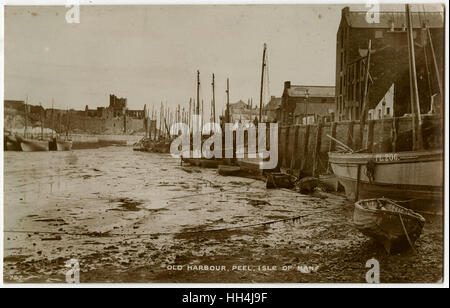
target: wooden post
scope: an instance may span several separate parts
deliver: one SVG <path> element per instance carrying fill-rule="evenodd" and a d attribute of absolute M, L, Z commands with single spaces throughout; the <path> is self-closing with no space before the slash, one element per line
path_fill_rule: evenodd
<path fill-rule="evenodd" d="M 296 156 L 298 143 L 299 127 L 300 126 L 294 126 L 294 138 L 293 149 L 291 157 L 290 168 L 290 174 L 293 174 L 295 167 Z"/>
<path fill-rule="evenodd" d="M 307 161 L 308 161 L 308 148 L 310 129 L 310 125 L 306 125 L 305 139 L 303 143 L 303 156 L 300 171 L 301 172 L 305 170 Z"/>
<path fill-rule="evenodd" d="M 367 143 L 367 148 L 369 153 L 372 153 L 373 149 L 374 135 L 374 128 L 375 120 L 370 120 L 368 124 L 368 128 Z"/>
<path fill-rule="evenodd" d="M 286 127 L 285 140 L 283 147 L 284 151 L 283 152 L 283 160 L 282 167 L 286 168 L 288 167 L 287 164 L 288 153 L 289 145 L 289 131 L 290 131 L 289 127 L 290 126 Z"/>
<path fill-rule="evenodd" d="M 357 166 L 357 180 L 356 184 L 355 199 L 354 201 L 357 202 L 359 200 L 360 180 L 361 166 L 359 163 Z"/>
<path fill-rule="evenodd" d="M 331 132 L 331 136 L 334 138 L 336 138 L 336 126 L 337 126 L 336 122 L 332 122 L 331 125 L 331 129 L 330 127 Z M 329 138 L 329 148 L 328 152 L 332 152 L 333 151 L 335 147 L 335 143 L 333 139 L 331 138 Z M 327 173 L 331 172 L 330 171 L 330 165 L 327 160 Z"/>
<path fill-rule="evenodd" d="M 336 122 L 332 122 L 331 127 L 331 136 L 334 138 L 336 138 L 336 132 L 337 124 Z M 330 152 L 334 151 L 335 147 L 335 143 L 333 139 L 329 138 L 330 139 L 329 144 L 329 152 Z"/>
<path fill-rule="evenodd" d="M 398 134 L 397 129 L 398 131 L 397 119 L 398 118 L 394 117 L 392 123 L 392 128 L 391 132 L 392 138 L 392 151 L 395 152 L 397 151 L 397 140 Z"/>
<path fill-rule="evenodd" d="M 348 124 L 347 139 L 347 143 L 346 143 L 348 147 L 353 148 L 354 144 L 353 140 L 354 122 L 352 121 L 351 120 Z"/>
<path fill-rule="evenodd" d="M 321 145 L 321 137 L 322 123 L 318 123 L 317 128 L 317 132 L 315 138 L 315 143 L 314 154 L 313 159 L 314 157 L 313 164 L 313 177 L 317 177 L 318 175 L 318 166 L 320 157 L 319 157 Z"/>

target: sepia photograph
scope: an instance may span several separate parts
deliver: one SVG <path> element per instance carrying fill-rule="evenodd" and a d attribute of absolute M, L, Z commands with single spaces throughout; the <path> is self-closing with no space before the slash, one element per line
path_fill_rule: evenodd
<path fill-rule="evenodd" d="M 356 2 L 218 3 L 213 4 L 181 2 L 166 4 L 82 1 L 59 1 L 54 4 L 33 2 L 17 4 L 6 2 L 2 9 L 3 106 L 2 213 L 2 278 L 4 286 L 80 284 L 244 284 L 249 286 L 261 284 L 425 284 L 438 287 L 448 283 L 447 218 L 445 163 L 447 110 L 446 96 L 448 20 L 446 3 L 424 1 L 410 3 Z M 267 293 L 252 293 L 245 298 L 202 296 L 187 292 L 179 301 L 183 303 L 266 302 Z"/>

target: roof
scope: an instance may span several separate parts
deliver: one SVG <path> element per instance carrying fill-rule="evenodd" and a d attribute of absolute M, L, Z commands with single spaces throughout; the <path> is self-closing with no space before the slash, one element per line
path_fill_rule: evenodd
<path fill-rule="evenodd" d="M 233 109 L 243 108 L 247 108 L 247 104 L 241 100 L 238 101 L 238 102 L 230 104 L 230 108 Z"/>
<path fill-rule="evenodd" d="M 335 95 L 335 87 L 333 86 L 307 86 L 295 85 L 291 85 L 287 90 L 287 92 L 288 96 L 293 97 L 305 97 L 307 92 L 309 97 L 334 97 Z"/>
<path fill-rule="evenodd" d="M 264 109 L 269 110 L 274 110 L 278 109 L 281 105 L 281 97 L 276 97 L 272 96 L 271 99 L 264 108 Z"/>
<path fill-rule="evenodd" d="M 352 12 L 344 9 L 343 13 L 348 25 L 353 28 L 391 28 L 393 22 L 395 28 L 401 28 L 406 27 L 406 12 L 379 12 L 380 23 L 367 23 L 366 18 L 367 12 L 357 11 Z M 412 28 L 422 28 L 424 23 L 431 28 L 442 28 L 444 24 L 444 12 L 411 12 Z"/>

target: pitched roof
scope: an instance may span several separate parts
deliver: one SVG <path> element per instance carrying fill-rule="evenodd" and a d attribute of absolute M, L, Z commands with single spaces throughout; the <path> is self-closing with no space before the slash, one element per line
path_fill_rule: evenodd
<path fill-rule="evenodd" d="M 230 108 L 234 109 L 239 108 L 246 108 L 247 106 L 247 104 L 241 100 L 238 101 L 238 102 L 230 104 Z"/>
<path fill-rule="evenodd" d="M 281 97 L 276 97 L 272 96 L 271 99 L 263 109 L 270 110 L 274 110 L 278 109 L 281 105 Z"/>
<path fill-rule="evenodd" d="M 347 10 L 343 12 L 348 25 L 353 28 L 391 28 L 393 22 L 395 28 L 401 28 L 406 27 L 406 16 L 405 12 L 380 12 L 379 15 L 380 23 L 367 23 L 366 18 L 367 12 L 357 11 L 349 11 Z M 411 12 L 412 28 L 422 28 L 424 23 L 431 28 L 442 28 L 444 24 L 444 12 Z"/>
<path fill-rule="evenodd" d="M 335 95 L 335 87 L 333 86 L 307 86 L 295 85 L 291 85 L 287 90 L 287 94 L 291 97 L 305 97 L 307 92 L 309 97 L 334 97 Z"/>

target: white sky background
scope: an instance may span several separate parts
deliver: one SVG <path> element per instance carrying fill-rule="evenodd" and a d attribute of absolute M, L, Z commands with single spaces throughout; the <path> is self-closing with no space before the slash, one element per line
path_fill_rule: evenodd
<path fill-rule="evenodd" d="M 216 113 L 221 113 L 226 100 L 226 78 L 230 77 L 230 103 L 253 98 L 253 104 L 259 104 L 259 95 L 263 42 L 268 44 L 268 65 L 270 81 L 270 95 L 282 95 L 283 81 L 290 80 L 293 84 L 316 85 L 335 85 L 335 54 L 336 34 L 344 5 L 285 5 L 281 6 L 81 6 L 80 24 L 68 24 L 64 18 L 67 10 L 64 6 L 44 7 L 5 7 L 5 99 L 25 100 L 27 94 L 30 103 L 51 107 L 53 97 L 55 107 L 83 109 L 87 103 L 90 108 L 109 105 L 109 93 L 128 98 L 129 109 L 142 109 L 144 104 L 159 106 L 161 100 L 173 108 L 179 103 L 187 109 L 189 98 L 196 96 L 196 69 L 201 70 L 201 96 L 204 100 L 205 115 L 209 115 L 209 106 L 211 98 L 211 74 L 216 73 Z M 364 5 L 354 6 L 350 9 L 364 9 Z"/>

